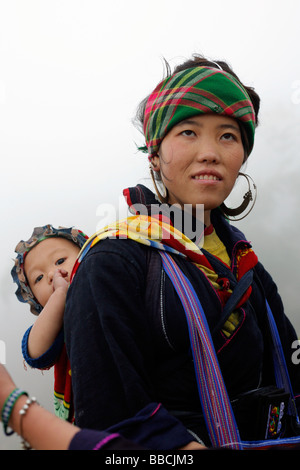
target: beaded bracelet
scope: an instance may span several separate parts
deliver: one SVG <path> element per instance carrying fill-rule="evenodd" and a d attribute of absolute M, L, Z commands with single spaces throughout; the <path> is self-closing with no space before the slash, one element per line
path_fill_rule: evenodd
<path fill-rule="evenodd" d="M 30 450 L 31 448 L 30 444 L 26 442 L 23 436 L 23 419 L 25 416 L 30 406 L 31 405 L 35 403 L 39 404 L 34 396 L 26 400 L 26 402 L 22 408 L 19 412 L 21 418 L 20 423 L 20 435 L 22 439 L 22 448 L 25 450 Z"/>
<path fill-rule="evenodd" d="M 24 395 L 28 396 L 27 392 L 23 391 L 18 388 L 15 388 L 11 393 L 6 400 L 3 406 L 1 414 L 1 418 L 3 423 L 4 432 L 7 436 L 11 435 L 15 432 L 13 431 L 7 431 L 8 425 L 9 420 L 14 406 L 16 402 L 20 396 Z"/>

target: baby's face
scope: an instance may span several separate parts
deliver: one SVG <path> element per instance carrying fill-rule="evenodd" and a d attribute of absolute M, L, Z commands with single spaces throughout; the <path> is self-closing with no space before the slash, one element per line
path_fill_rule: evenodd
<path fill-rule="evenodd" d="M 33 294 L 39 303 L 44 307 L 53 292 L 52 282 L 55 271 L 60 268 L 66 271 L 68 274 L 65 279 L 69 282 L 72 269 L 80 250 L 76 244 L 66 239 L 57 237 L 58 238 L 49 238 L 42 241 L 29 251 L 25 258 L 24 268 L 26 276 Z"/>

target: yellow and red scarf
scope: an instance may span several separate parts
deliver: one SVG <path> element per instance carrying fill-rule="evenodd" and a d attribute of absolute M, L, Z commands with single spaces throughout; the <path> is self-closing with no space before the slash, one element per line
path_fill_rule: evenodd
<path fill-rule="evenodd" d="M 218 282 L 218 275 L 215 271 L 205 255 L 199 247 L 192 241 L 168 222 L 163 221 L 160 217 L 141 215 L 136 215 L 131 217 L 118 221 L 107 226 L 95 233 L 85 244 L 82 248 L 73 269 L 71 277 L 71 282 L 80 264 L 90 249 L 102 240 L 108 238 L 113 238 L 130 239 L 147 246 L 172 253 L 187 258 L 197 266 L 205 275 L 214 287 L 220 298 L 223 306 L 232 292 L 224 289 Z M 254 267 L 257 262 L 257 257 L 253 250 L 248 246 L 243 245 L 237 250 L 236 257 L 236 266 L 237 280 L 239 281 L 245 273 Z M 237 307 L 246 301 L 250 295 L 252 290 L 250 285 Z"/>

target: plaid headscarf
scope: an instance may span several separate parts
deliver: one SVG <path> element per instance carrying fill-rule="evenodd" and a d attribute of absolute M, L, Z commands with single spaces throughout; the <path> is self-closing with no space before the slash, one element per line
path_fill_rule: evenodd
<path fill-rule="evenodd" d="M 234 118 L 241 122 L 246 132 L 249 143 L 249 154 L 253 147 L 256 122 L 254 108 L 247 92 L 240 82 L 230 74 L 222 70 L 210 67 L 194 67 L 174 74 L 160 82 L 147 100 L 144 117 L 144 132 L 149 158 L 155 156 L 163 139 L 170 130 L 181 121 L 193 116 L 209 113 L 214 113 Z"/>
<path fill-rule="evenodd" d="M 34 296 L 25 275 L 24 266 L 25 257 L 30 250 L 40 242 L 48 238 L 59 237 L 67 239 L 75 243 L 80 248 L 82 247 L 88 238 L 82 231 L 74 228 L 66 228 L 60 227 L 56 229 L 51 224 L 35 228 L 29 240 L 25 241 L 21 240 L 18 244 L 15 249 L 17 256 L 14 267 L 12 268 L 11 273 L 13 280 L 18 286 L 18 287 L 15 293 L 19 301 L 26 303 L 29 303 L 31 312 L 36 315 L 39 315 L 43 308 L 37 301 Z"/>

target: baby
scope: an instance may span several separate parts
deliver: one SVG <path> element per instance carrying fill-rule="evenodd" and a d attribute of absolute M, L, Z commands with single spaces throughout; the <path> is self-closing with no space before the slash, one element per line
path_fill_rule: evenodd
<path fill-rule="evenodd" d="M 31 367 L 41 369 L 48 369 L 54 365 L 55 369 L 55 380 L 54 391 L 55 411 L 58 416 L 68 420 L 72 420 L 71 397 L 71 382 L 70 367 L 64 345 L 63 318 L 67 292 L 73 267 L 81 248 L 88 238 L 83 232 L 73 228 L 60 228 L 56 229 L 50 225 L 35 228 L 32 235 L 28 241 L 20 241 L 15 250 L 18 255 L 11 273 L 14 281 L 18 286 L 16 293 L 18 299 L 29 304 L 31 312 L 38 316 L 36 321 L 26 332 L 22 341 L 22 350 L 24 359 Z"/>

